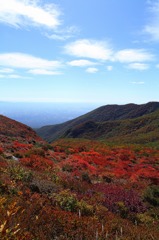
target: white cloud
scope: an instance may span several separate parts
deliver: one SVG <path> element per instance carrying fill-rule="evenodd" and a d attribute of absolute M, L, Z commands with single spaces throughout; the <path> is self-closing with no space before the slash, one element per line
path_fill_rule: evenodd
<path fill-rule="evenodd" d="M 3 75 L 0 75 L 0 78 L 7 79 L 32 79 L 29 77 L 27 77 L 16 74 L 7 74 Z"/>
<path fill-rule="evenodd" d="M 139 62 L 150 61 L 154 59 L 154 56 L 146 50 L 144 49 L 125 49 L 118 51 L 114 56 L 114 61 L 125 62 Z"/>
<path fill-rule="evenodd" d="M 149 67 L 149 65 L 144 63 L 132 63 L 128 65 L 128 68 L 142 71 L 145 70 L 147 70 Z"/>
<path fill-rule="evenodd" d="M 68 40 L 68 39 L 73 37 L 73 36 L 79 32 L 79 29 L 78 28 L 74 26 L 69 26 L 71 27 L 67 27 L 64 29 L 59 29 L 59 28 L 55 30 L 53 34 L 48 34 L 48 33 L 44 35 L 50 39 L 61 41 L 63 41 Z"/>
<path fill-rule="evenodd" d="M 6 78 L 15 79 L 31 79 L 28 77 L 23 76 L 16 74 L 9 74 L 11 75 L 6 75 Z"/>
<path fill-rule="evenodd" d="M 52 71 L 44 69 L 32 69 L 27 72 L 33 74 L 38 75 L 60 75 L 61 73 L 60 72 Z"/>
<path fill-rule="evenodd" d="M 7 68 L 2 68 L 1 70 L 0 68 L 0 73 L 13 73 L 15 71 L 13 69 Z"/>
<path fill-rule="evenodd" d="M 12 74 L 10 75 L 6 75 L 6 77 L 15 79 L 20 78 L 22 78 L 22 76 L 16 74 Z"/>
<path fill-rule="evenodd" d="M 144 81 L 134 81 L 130 83 L 134 84 L 141 85 L 145 83 Z"/>
<path fill-rule="evenodd" d="M 111 59 L 112 51 L 112 50 L 108 45 L 106 42 L 90 40 L 86 39 L 82 39 L 68 44 L 64 47 L 66 53 L 77 57 L 81 57 L 94 59 L 101 60 L 107 60 Z"/>
<path fill-rule="evenodd" d="M 97 63 L 87 60 L 83 59 L 79 59 L 81 60 L 75 60 L 68 62 L 68 65 L 78 67 L 85 67 L 90 66 L 97 65 Z"/>
<path fill-rule="evenodd" d="M 58 61 L 53 61 L 41 58 L 38 58 L 34 56 L 26 54 L 18 53 L 6 53 L 4 54 L 0 54 L 0 66 L 3 67 L 0 71 L 1 73 L 6 74 L 13 73 L 14 71 L 14 69 L 23 69 L 28 70 L 27 72 L 36 75 L 34 74 L 49 75 L 55 75 L 62 74 L 57 70 L 62 67 L 62 63 Z M 12 74 L 11 78 L 18 78 L 19 75 Z M 21 75 L 20 78 L 22 78 Z"/>
<path fill-rule="evenodd" d="M 96 68 L 88 68 L 87 67 L 86 72 L 90 73 L 94 73 L 98 72 L 98 69 Z"/>
<path fill-rule="evenodd" d="M 58 68 L 62 66 L 61 62 L 57 61 L 52 61 L 40 58 L 35 57 L 31 55 L 19 53 L 3 53 L 5 54 L 0 54 L 0 66 L 6 67 L 9 68 L 14 68 L 31 69 L 46 69 L 50 70 Z"/>
<path fill-rule="evenodd" d="M 152 40 L 156 40 L 159 41 L 159 0 L 154 0 L 156 1 L 150 1 L 149 4 L 149 9 L 151 17 L 150 19 L 151 19 L 148 24 L 144 27 L 143 31 L 151 36 Z"/>
<path fill-rule="evenodd" d="M 60 25 L 60 22 L 59 17 L 61 13 L 55 4 L 48 4 L 40 5 L 40 2 L 37 0 L 31 1 L 33 0 L 0 0 L 0 22 L 8 24 L 15 27 L 32 26 L 41 26 L 46 27 L 50 29 L 53 29 Z"/>
<path fill-rule="evenodd" d="M 109 65 L 110 66 L 106 66 L 106 68 L 108 71 L 112 71 L 113 70 L 113 66 Z"/>

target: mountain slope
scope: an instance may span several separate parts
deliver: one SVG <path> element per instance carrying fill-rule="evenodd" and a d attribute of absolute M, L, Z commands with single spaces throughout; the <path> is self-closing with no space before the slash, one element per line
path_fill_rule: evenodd
<path fill-rule="evenodd" d="M 90 139 L 95 138 L 101 139 L 102 138 L 106 139 L 111 137 L 112 138 L 115 136 L 121 136 L 121 130 L 123 133 L 125 124 L 127 125 L 128 133 L 132 127 L 133 130 L 133 125 L 139 125 L 135 121 L 140 121 L 140 119 L 138 120 L 137 119 L 143 116 L 147 116 L 151 113 L 156 112 L 159 108 L 159 102 L 148 102 L 150 103 L 139 105 L 135 104 L 117 105 L 109 105 L 103 106 L 77 118 L 67 122 L 60 124 L 49 126 L 45 126 L 37 130 L 37 132 L 41 137 L 50 142 L 61 137 L 85 137 Z M 145 124 L 149 125 L 148 124 L 147 120 L 145 120 Z M 129 121 L 123 121 L 129 119 Z M 124 127 L 118 127 L 122 125 Z M 131 121 L 132 118 L 134 121 Z"/>
<path fill-rule="evenodd" d="M 66 131 L 63 137 L 76 138 L 84 138 L 89 139 L 104 140 L 108 142 L 113 142 L 118 144 L 121 143 L 135 143 L 142 144 L 158 142 L 159 144 L 159 110 L 155 112 L 150 114 L 149 114 L 133 119 L 120 120 L 112 121 L 108 121 L 101 123 L 96 123 L 92 121 L 88 121 L 82 124 L 80 124 Z"/>
<path fill-rule="evenodd" d="M 30 144 L 40 143 L 44 141 L 38 136 L 37 135 L 35 131 L 34 131 L 29 127 L 23 124 L 9 118 L 2 115 L 0 115 L 0 146 L 6 148 L 6 145 L 8 149 L 9 149 L 10 144 L 14 144 L 12 143 L 16 141 L 23 143 Z"/>

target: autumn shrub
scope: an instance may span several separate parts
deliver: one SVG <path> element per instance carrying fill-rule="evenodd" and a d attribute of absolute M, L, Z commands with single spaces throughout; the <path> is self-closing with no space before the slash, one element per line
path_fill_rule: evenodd
<path fill-rule="evenodd" d="M 4 150 L 2 149 L 4 148 L 0 147 L 0 154 L 2 154 Z"/>
<path fill-rule="evenodd" d="M 159 206 L 159 186 L 157 185 L 151 185 L 153 186 L 149 186 L 144 195 L 145 200 L 149 202 L 151 205 L 155 206 Z"/>
<path fill-rule="evenodd" d="M 1 155 L 0 157 L 0 172 L 3 168 L 7 167 L 8 163 L 5 158 L 4 159 Z"/>
<path fill-rule="evenodd" d="M 21 166 L 19 165 L 21 164 L 16 163 L 12 162 L 14 163 L 11 163 L 8 169 L 8 171 L 10 175 L 11 179 L 15 180 L 16 181 L 21 181 L 30 182 L 32 180 L 33 176 L 31 171 L 27 171 Z"/>
<path fill-rule="evenodd" d="M 88 173 L 87 172 L 83 172 L 82 175 L 82 181 L 87 181 L 85 182 L 91 183 L 91 180 Z"/>
<path fill-rule="evenodd" d="M 45 194 L 50 194 L 57 191 L 58 187 L 59 189 L 58 185 L 55 184 L 51 181 L 46 180 L 48 179 L 41 179 L 35 178 L 30 184 L 30 186 L 29 186 L 32 192 L 35 192 Z"/>
<path fill-rule="evenodd" d="M 140 213 L 136 215 L 136 221 L 139 223 L 146 224 L 150 224 L 154 222 L 154 218 L 149 215 L 146 213 Z"/>
<path fill-rule="evenodd" d="M 82 200 L 81 201 L 77 203 L 77 208 L 80 210 L 81 214 L 81 215 L 85 215 L 88 216 L 93 215 L 94 209 L 94 207 L 86 202 L 87 201 Z"/>
<path fill-rule="evenodd" d="M 78 202 L 75 194 L 73 194 L 68 190 L 64 190 L 62 191 L 58 194 L 55 197 L 55 199 L 57 203 L 60 207 L 60 208 L 64 210 L 73 212 L 77 210 L 77 202 Z"/>
<path fill-rule="evenodd" d="M 72 172 L 73 170 L 73 166 L 67 163 L 63 165 L 62 168 L 63 171 Z"/>
<path fill-rule="evenodd" d="M 95 186 L 98 191 L 101 191 L 104 195 L 104 200 L 103 204 L 111 211 L 114 212 L 119 213 L 123 216 L 127 215 L 127 213 L 142 213 L 146 211 L 146 207 L 138 193 L 133 190 L 127 190 L 120 186 L 118 186 L 111 184 L 96 184 Z"/>
<path fill-rule="evenodd" d="M 15 240 L 26 239 L 22 233 L 22 228 L 21 230 L 20 222 L 17 221 L 16 216 L 16 215 L 20 213 L 17 212 L 22 212 L 22 210 L 20 206 L 19 207 L 16 201 L 13 201 L 9 203 L 8 202 L 6 198 L 4 198 L 0 197 L 0 207 L 1 211 L 0 224 L 0 239 L 7 240 Z"/>
<path fill-rule="evenodd" d="M 54 168 L 54 164 L 53 161 L 47 158 L 41 157 L 43 156 L 36 155 L 32 155 L 29 157 L 21 158 L 20 160 L 21 164 L 32 169 L 41 171 L 45 170 L 49 170 Z"/>
<path fill-rule="evenodd" d="M 40 157 L 45 157 L 45 149 L 44 149 L 40 147 L 35 147 L 26 152 L 25 156 L 27 157 L 31 157 L 33 155 L 42 156 Z"/>

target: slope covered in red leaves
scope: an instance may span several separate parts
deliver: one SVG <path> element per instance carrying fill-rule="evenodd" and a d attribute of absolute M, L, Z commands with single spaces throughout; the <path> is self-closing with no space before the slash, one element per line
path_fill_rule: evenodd
<path fill-rule="evenodd" d="M 1 128 L 0 167 L 0 239 L 5 240 L 53 240 L 106 240 L 104 239 L 112 240 L 116 239 L 121 240 L 134 240 L 138 239 L 143 240 L 159 240 L 159 149 L 155 148 L 149 148 L 142 146 L 124 146 L 107 145 L 98 141 L 93 141 L 81 139 L 62 139 L 57 141 L 50 145 L 40 140 L 30 128 L 6 118 L 2 118 Z M 5 134 L 5 127 L 9 124 L 8 128 Z"/>
<path fill-rule="evenodd" d="M 31 128 L 23 124 L 11 119 L 4 116 L 0 115 L 0 147 L 5 148 L 5 150 L 10 151 L 15 149 L 24 148 L 30 146 L 27 144 L 33 144 L 43 142 L 43 140 L 39 137 L 37 135 Z M 26 143 L 26 147 L 25 145 Z"/>

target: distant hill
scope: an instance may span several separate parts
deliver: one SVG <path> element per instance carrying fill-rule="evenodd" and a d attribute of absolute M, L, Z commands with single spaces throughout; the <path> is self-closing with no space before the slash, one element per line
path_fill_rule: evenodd
<path fill-rule="evenodd" d="M 101 139 L 108 141 L 127 142 L 127 143 L 131 142 L 135 143 L 140 142 L 144 143 L 148 142 L 159 141 L 159 102 L 150 102 L 148 103 L 139 105 L 135 104 L 117 105 L 108 105 L 100 107 L 86 114 L 67 122 L 60 124 L 55 125 L 45 126 L 37 130 L 37 132 L 41 137 L 50 142 L 59 138 L 64 137 L 76 138 Z"/>

